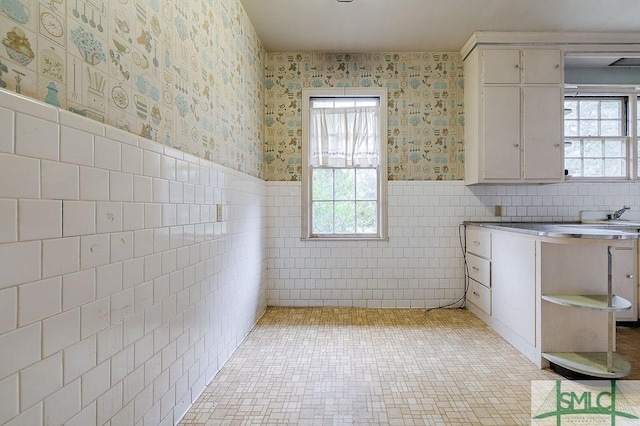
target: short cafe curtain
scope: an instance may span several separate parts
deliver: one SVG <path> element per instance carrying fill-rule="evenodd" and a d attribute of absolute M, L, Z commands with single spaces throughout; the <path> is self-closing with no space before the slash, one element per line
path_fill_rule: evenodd
<path fill-rule="evenodd" d="M 380 150 L 379 119 L 379 106 L 369 106 L 365 107 L 325 108 L 310 108 L 310 129 L 309 134 L 310 146 L 309 153 L 311 166 L 318 167 L 377 167 L 379 163 Z"/>

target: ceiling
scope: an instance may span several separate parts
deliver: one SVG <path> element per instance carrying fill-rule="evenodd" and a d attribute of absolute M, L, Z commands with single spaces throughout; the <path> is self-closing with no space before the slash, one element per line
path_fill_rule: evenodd
<path fill-rule="evenodd" d="M 364 52 L 459 51 L 474 31 L 551 31 L 574 32 L 639 32 L 640 1 L 636 0 L 389 0 L 354 0 L 350 3 L 333 0 L 240 0 L 267 52 Z"/>

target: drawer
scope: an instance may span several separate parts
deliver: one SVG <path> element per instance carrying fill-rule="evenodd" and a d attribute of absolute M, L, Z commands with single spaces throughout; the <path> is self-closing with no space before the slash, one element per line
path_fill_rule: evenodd
<path fill-rule="evenodd" d="M 487 259 L 491 259 L 491 233 L 484 230 L 472 227 L 468 227 L 466 231 L 466 251 Z"/>
<path fill-rule="evenodd" d="M 472 303 L 483 311 L 489 315 L 491 315 L 491 290 L 472 279 L 469 279 L 469 287 L 467 295 L 467 300 Z"/>
<path fill-rule="evenodd" d="M 490 261 L 479 257 L 472 254 L 467 254 L 467 264 L 469 277 L 473 279 L 479 283 L 487 287 L 491 287 L 490 280 Z"/>

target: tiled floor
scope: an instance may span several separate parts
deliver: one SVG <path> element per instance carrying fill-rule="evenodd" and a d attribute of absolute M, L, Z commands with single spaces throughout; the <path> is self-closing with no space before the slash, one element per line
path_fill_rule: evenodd
<path fill-rule="evenodd" d="M 539 370 L 471 313 L 465 310 L 434 310 L 425 314 L 422 310 L 305 308 L 301 309 L 269 308 L 261 320 L 183 419 L 182 425 L 260 424 L 341 425 L 345 424 L 460 425 L 479 424 L 496 425 L 530 424 L 530 381 L 558 378 L 553 372 Z M 640 378 L 640 329 L 620 329 L 618 351 L 623 353 L 636 368 L 630 378 Z"/>

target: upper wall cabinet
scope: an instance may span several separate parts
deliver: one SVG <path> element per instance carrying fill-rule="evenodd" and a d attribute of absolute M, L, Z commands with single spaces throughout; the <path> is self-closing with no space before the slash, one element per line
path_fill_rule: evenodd
<path fill-rule="evenodd" d="M 541 49 L 533 47 L 520 48 L 516 46 L 497 47 L 476 47 L 465 59 L 465 180 L 467 184 L 486 183 L 549 183 L 562 181 L 564 176 L 563 159 L 563 78 L 562 55 L 559 49 Z"/>

